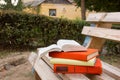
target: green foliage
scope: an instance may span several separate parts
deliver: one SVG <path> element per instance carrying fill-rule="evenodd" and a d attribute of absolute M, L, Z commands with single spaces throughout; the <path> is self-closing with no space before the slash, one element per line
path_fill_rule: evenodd
<path fill-rule="evenodd" d="M 120 4 L 120 0 L 85 0 L 85 5 L 87 9 L 96 11 L 100 11 L 113 12 L 120 11 L 120 6 L 119 8 Z M 78 7 L 82 6 L 81 5 L 81 0 L 74 0 L 77 4 Z"/>
<path fill-rule="evenodd" d="M 106 43 L 108 53 L 110 54 L 114 54 L 115 55 L 120 53 L 120 42 L 108 41 Z"/>
<path fill-rule="evenodd" d="M 22 11 L 23 7 L 23 4 L 21 0 L 19 0 L 18 4 L 16 5 L 18 6 L 13 6 L 11 2 L 11 0 L 6 0 L 4 1 L 8 4 L 6 5 L 2 5 L 0 8 L 2 10 L 13 10 Z"/>
<path fill-rule="evenodd" d="M 63 19 L 53 18 L 48 17 L 40 15 L 40 16 L 38 15 L 18 13 L 9 12 L 3 12 L 1 13 L 0 14 L 0 44 L 2 45 L 6 45 L 6 46 L 10 45 L 15 46 L 25 45 L 32 46 L 46 46 L 51 44 L 56 43 L 57 40 L 62 38 L 63 39 L 73 39 L 79 42 L 82 41 L 83 41 L 83 36 L 81 35 L 81 31 L 84 25 L 86 25 L 86 22 L 84 21 L 80 22 L 82 21 L 77 20 L 75 21 Z"/>

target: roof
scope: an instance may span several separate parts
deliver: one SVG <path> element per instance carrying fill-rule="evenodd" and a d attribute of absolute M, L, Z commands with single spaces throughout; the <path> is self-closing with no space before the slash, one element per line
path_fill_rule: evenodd
<path fill-rule="evenodd" d="M 72 3 L 67 0 L 45 0 L 44 3 L 48 3 L 59 4 L 70 4 Z"/>
<path fill-rule="evenodd" d="M 36 6 L 40 4 L 46 0 L 30 0 L 28 1 L 23 1 L 23 4 L 26 6 Z"/>
<path fill-rule="evenodd" d="M 42 3 L 45 2 L 43 3 L 47 3 L 60 4 L 70 4 L 74 2 L 74 0 L 25 0 L 27 1 L 22 0 L 23 4 L 26 6 L 37 6 Z"/>
<path fill-rule="evenodd" d="M 46 0 L 35 0 L 32 4 L 31 6 L 36 6 L 40 4 Z"/>
<path fill-rule="evenodd" d="M 75 1 L 73 0 L 67 0 L 72 3 Z"/>

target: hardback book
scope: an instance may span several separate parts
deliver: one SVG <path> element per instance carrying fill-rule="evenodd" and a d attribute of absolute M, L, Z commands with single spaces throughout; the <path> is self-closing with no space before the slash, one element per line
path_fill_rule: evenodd
<path fill-rule="evenodd" d="M 51 58 L 50 61 L 51 64 L 63 64 L 74 65 L 87 66 L 94 66 L 96 61 L 96 57 L 88 61 L 83 61 L 70 59 L 56 58 Z"/>
<path fill-rule="evenodd" d="M 100 59 L 96 59 L 96 61 L 95 66 L 79 66 L 73 65 L 59 64 L 54 64 L 54 72 L 57 73 L 79 73 L 92 74 L 102 74 L 102 65 Z"/>
<path fill-rule="evenodd" d="M 87 51 L 78 51 L 64 52 L 49 52 L 49 56 L 55 58 L 60 58 L 71 59 L 80 60 L 87 61 L 99 55 L 98 50 L 99 49 L 89 49 L 88 47 Z"/>
<path fill-rule="evenodd" d="M 77 42 L 74 40 L 61 39 L 57 41 L 57 44 L 53 44 L 47 47 L 40 48 L 36 49 L 38 50 L 38 54 L 41 56 L 47 54 L 49 52 L 53 52 L 54 51 L 59 52 L 64 51 L 62 52 L 76 51 L 86 51 L 87 49 L 87 48 L 81 45 Z"/>

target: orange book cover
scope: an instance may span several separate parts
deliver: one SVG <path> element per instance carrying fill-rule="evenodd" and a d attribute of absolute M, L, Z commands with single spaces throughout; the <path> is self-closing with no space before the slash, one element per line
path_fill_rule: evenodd
<path fill-rule="evenodd" d="M 101 74 L 102 72 L 102 65 L 100 59 L 97 58 L 95 65 L 96 66 L 78 66 L 72 65 L 58 64 L 54 64 L 54 72 L 57 73 L 79 73 L 92 74 Z"/>
<path fill-rule="evenodd" d="M 87 51 L 77 51 L 73 52 L 75 51 L 69 52 L 49 52 L 49 56 L 55 58 L 60 58 L 71 59 L 80 60 L 87 61 L 99 55 L 98 50 L 99 49 L 87 49 Z"/>

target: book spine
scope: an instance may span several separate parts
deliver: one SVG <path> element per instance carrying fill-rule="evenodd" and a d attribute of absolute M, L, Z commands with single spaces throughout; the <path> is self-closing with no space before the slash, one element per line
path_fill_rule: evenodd
<path fill-rule="evenodd" d="M 68 66 L 69 65 L 64 65 L 54 64 L 54 72 L 57 73 L 74 73 L 75 71 L 75 66 L 70 65 Z"/>
<path fill-rule="evenodd" d="M 95 65 L 96 66 L 90 67 L 92 66 L 78 66 L 72 65 L 58 64 L 54 64 L 54 72 L 57 73 L 82 73 L 95 74 L 101 74 L 102 72 L 102 68 L 101 63 L 99 59 L 97 59 L 97 61 Z"/>
<path fill-rule="evenodd" d="M 80 66 L 67 66 L 63 65 L 65 66 L 60 66 L 59 64 L 59 66 L 55 64 L 54 67 L 54 72 L 57 73 L 82 73 L 95 74 L 101 74 L 102 73 L 102 69 L 100 67 L 98 68 L 93 68 Z"/>

